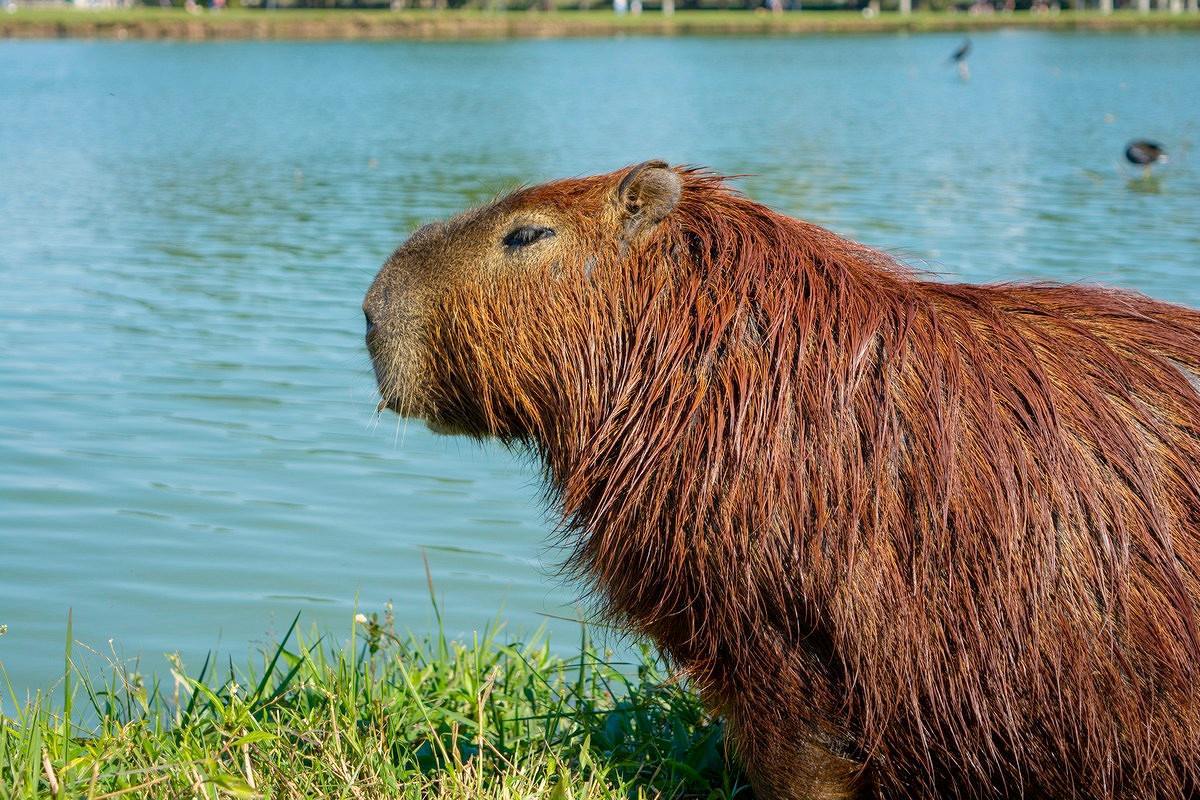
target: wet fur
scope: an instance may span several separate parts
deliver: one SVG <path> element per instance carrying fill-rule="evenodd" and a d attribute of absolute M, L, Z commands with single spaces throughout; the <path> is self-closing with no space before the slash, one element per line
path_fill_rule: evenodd
<path fill-rule="evenodd" d="M 652 229 L 630 239 L 609 199 L 623 173 L 528 188 L 500 202 L 507 208 L 553 208 L 573 231 L 569 245 L 535 273 L 490 274 L 459 283 L 425 302 L 420 372 L 380 380 L 419 393 L 419 413 L 445 428 L 526 445 L 541 457 L 577 572 L 594 586 L 608 614 L 653 639 L 690 676 L 713 709 L 725 715 L 759 796 L 770 798 L 1180 798 L 1193 796 L 1200 767 L 1197 606 L 1200 590 L 1200 397 L 1191 381 L 1200 369 L 1200 313 L 1131 293 L 1083 286 L 947 284 L 925 280 L 880 253 L 749 201 L 707 173 L 686 171 L 677 207 Z M 447 241 L 470 233 L 449 223 Z"/>

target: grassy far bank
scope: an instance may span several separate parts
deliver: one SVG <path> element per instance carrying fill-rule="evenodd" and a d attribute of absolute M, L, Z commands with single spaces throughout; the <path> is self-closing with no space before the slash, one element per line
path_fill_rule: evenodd
<path fill-rule="evenodd" d="M 192 15 L 180 9 L 143 7 L 118 10 L 92 11 L 63 8 L 24 8 L 0 16 L 0 38 L 46 38 L 71 37 L 179 39 L 454 39 L 607 36 L 626 34 L 655 35 L 797 35 L 823 33 L 916 32 L 985 30 L 1011 27 L 1062 30 L 1200 30 L 1200 14 L 1143 14 L 1125 10 L 1107 16 L 1095 11 L 1066 11 L 1056 14 L 1013 13 L 975 16 L 962 13 L 921 12 L 906 16 L 887 12 L 869 19 L 854 11 L 790 12 L 778 15 L 745 11 L 680 11 L 669 17 L 656 13 L 619 17 L 608 11 L 509 12 L 499 13 L 475 10 L 350 11 L 331 9 L 278 10 L 229 9 Z"/>
<path fill-rule="evenodd" d="M 720 728 L 647 652 L 639 665 L 608 665 L 583 634 L 577 657 L 554 657 L 543 639 L 504 645 L 489 632 L 471 643 L 449 642 L 442 636 L 398 638 L 387 620 L 361 618 L 354 637 L 342 648 L 298 635 L 296 623 L 254 671 L 209 661 L 190 675 L 174 660 L 169 683 L 150 683 L 118 664 L 101 683 L 74 667 L 69 631 L 60 705 L 38 698 L 20 703 L 8 686 L 0 703 L 0 798 L 349 798 L 365 800 L 380 798 L 599 800 L 644 797 L 730 798 L 749 795 L 743 781 L 727 762 Z"/>

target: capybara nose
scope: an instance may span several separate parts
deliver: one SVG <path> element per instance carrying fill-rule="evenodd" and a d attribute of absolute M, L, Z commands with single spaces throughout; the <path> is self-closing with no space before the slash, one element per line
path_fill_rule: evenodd
<path fill-rule="evenodd" d="M 389 292 L 387 288 L 379 285 L 378 279 L 367 292 L 362 303 L 362 307 L 366 328 L 366 333 L 368 337 L 378 332 L 381 327 L 385 327 L 389 316 L 389 307 L 388 302 Z"/>

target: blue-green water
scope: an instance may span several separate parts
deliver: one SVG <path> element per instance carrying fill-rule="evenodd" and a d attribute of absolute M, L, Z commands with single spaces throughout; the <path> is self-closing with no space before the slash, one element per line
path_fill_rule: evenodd
<path fill-rule="evenodd" d="M 374 388 L 362 341 L 360 298 L 384 256 L 414 227 L 523 181 L 600 171 L 654 156 L 752 175 L 739 182 L 752 196 L 950 275 L 974 280 L 1040 277 L 1097 280 L 1200 306 L 1200 177 L 1187 152 L 1200 133 L 1200 36 L 1000 33 L 976 36 L 970 82 L 960 82 L 946 62 L 959 37 L 638 40 L 432 44 L 334 44 L 0 43 L 0 626 L 0 659 L 18 687 L 48 686 L 60 670 L 67 610 L 73 608 L 76 639 L 161 668 L 161 653 L 181 650 L 189 660 L 217 644 L 240 660 L 250 644 L 280 633 L 295 612 L 334 631 L 349 631 L 355 600 L 368 612 L 393 599 L 401 626 L 423 631 L 432 625 L 421 555 L 425 551 L 453 634 L 468 634 L 499 614 L 515 632 L 533 630 L 550 615 L 574 616 L 574 588 L 555 579 L 535 469 L 498 449 L 433 436 L 418 425 L 373 418 Z M 1159 138 L 1174 156 L 1156 184 L 1135 183 L 1119 160 L 1127 138 Z M 571 625 L 550 620 L 562 639 Z"/>

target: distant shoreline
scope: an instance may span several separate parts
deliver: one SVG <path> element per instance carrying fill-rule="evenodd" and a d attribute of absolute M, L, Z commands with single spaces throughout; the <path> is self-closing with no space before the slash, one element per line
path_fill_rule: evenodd
<path fill-rule="evenodd" d="M 56 8 L 0 13 L 0 39 L 48 39 L 65 38 L 179 40 L 442 40 L 604 37 L 627 35 L 662 36 L 788 36 L 838 34 L 954 32 L 1018 29 L 1069 31 L 1166 31 L 1200 32 L 1200 14 L 1138 13 L 1130 10 L 1104 15 L 1094 11 L 1036 15 L 1028 12 L 976 16 L 963 13 L 925 12 L 904 16 L 889 11 L 869 19 L 856 12 L 800 11 L 777 15 L 748 11 L 681 11 L 668 18 L 656 12 L 619 17 L 608 11 L 504 12 L 497 13 L 469 10 L 428 11 L 262 10 L 238 9 L 190 14 L 178 9 L 146 8 L 96 11 Z"/>

